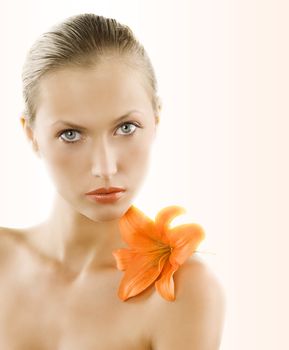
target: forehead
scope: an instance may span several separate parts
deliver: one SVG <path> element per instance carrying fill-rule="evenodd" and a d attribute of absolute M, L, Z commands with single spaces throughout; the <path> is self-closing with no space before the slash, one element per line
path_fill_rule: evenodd
<path fill-rule="evenodd" d="M 118 115 L 128 110 L 135 109 L 152 110 L 151 101 L 143 77 L 140 72 L 133 69 L 122 63 L 116 62 L 109 62 L 107 63 L 102 63 L 94 68 L 66 68 L 47 74 L 39 84 L 39 91 L 37 103 L 37 116 L 45 115 L 45 117 L 55 121 L 61 116 L 85 115 L 89 116 Z"/>

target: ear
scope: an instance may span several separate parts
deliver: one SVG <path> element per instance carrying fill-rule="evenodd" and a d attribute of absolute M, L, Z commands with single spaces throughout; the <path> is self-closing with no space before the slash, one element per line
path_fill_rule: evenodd
<path fill-rule="evenodd" d="M 159 124 L 160 120 L 160 115 L 162 111 L 162 101 L 160 97 L 158 95 L 157 97 L 157 110 L 155 112 L 155 118 L 156 128 Z"/>
<path fill-rule="evenodd" d="M 154 116 L 155 120 L 154 133 L 153 139 L 155 140 L 157 136 L 159 123 L 160 120 L 159 115 L 156 115 Z"/>
<path fill-rule="evenodd" d="M 28 141 L 32 143 L 32 147 L 35 153 L 39 156 L 39 148 L 37 142 L 35 138 L 34 132 L 32 128 L 29 124 L 27 118 L 24 118 L 26 117 L 22 115 L 20 118 L 20 121 L 24 130 L 24 132 L 28 140 Z"/>
<path fill-rule="evenodd" d="M 159 123 L 160 120 L 158 115 L 155 115 L 155 137 L 158 129 Z"/>
<path fill-rule="evenodd" d="M 155 121 L 156 125 L 158 125 L 160 120 L 160 119 L 159 115 L 155 115 Z"/>

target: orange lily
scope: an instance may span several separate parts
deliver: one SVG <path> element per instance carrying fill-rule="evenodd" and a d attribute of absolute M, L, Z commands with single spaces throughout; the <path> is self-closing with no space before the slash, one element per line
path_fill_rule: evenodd
<path fill-rule="evenodd" d="M 169 225 L 173 218 L 186 212 L 185 208 L 178 206 L 169 206 L 162 209 L 157 213 L 154 221 L 148 217 L 136 207 L 132 205 L 120 219 L 119 224 L 122 239 L 129 245 L 130 249 L 124 248 L 116 249 L 112 253 L 116 261 L 118 270 L 126 271 L 119 285 L 118 295 L 120 299 L 124 301 L 140 293 L 154 283 L 157 291 L 163 298 L 169 301 L 175 300 L 175 296 L 173 274 L 195 250 L 198 245 L 205 237 L 204 231 L 200 225 L 193 223 L 184 224 L 170 228 Z"/>

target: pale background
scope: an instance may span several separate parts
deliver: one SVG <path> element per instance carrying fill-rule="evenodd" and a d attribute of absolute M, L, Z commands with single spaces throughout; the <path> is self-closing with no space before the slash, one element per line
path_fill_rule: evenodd
<path fill-rule="evenodd" d="M 71 15 L 90 12 L 114 18 L 130 26 L 144 45 L 156 70 L 163 107 L 160 129 L 148 178 L 134 203 L 151 217 L 163 206 L 174 204 L 184 206 L 188 213 L 175 220 L 174 224 L 191 221 L 201 224 L 206 232 L 206 239 L 198 248 L 224 284 L 227 296 L 227 313 L 221 350 L 255 350 L 288 349 L 288 311 L 287 254 L 289 243 L 288 216 L 288 91 L 288 48 L 289 12 L 285 1 L 226 0 L 130 1 L 42 1 L 36 0 L 16 1 L 0 2 L 0 28 L 1 50 L 0 60 L 1 92 L 1 137 L 0 226 L 21 227 L 38 222 L 46 217 L 51 203 L 53 188 L 40 161 L 33 154 L 24 137 L 19 120 L 22 109 L 21 71 L 25 53 L 36 38 L 54 24 Z"/>

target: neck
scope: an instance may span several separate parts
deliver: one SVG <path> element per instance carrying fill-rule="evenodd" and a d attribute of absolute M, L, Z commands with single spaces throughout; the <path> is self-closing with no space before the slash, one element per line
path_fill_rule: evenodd
<path fill-rule="evenodd" d="M 74 276 L 78 276 L 89 270 L 103 270 L 109 268 L 116 268 L 116 263 L 111 251 L 118 248 L 125 247 L 125 243 L 122 241 L 118 225 L 119 219 L 120 218 L 106 221 L 94 221 L 79 213 L 68 203 L 61 197 L 57 195 L 55 198 L 51 213 L 48 219 L 38 227 L 35 237 L 37 240 L 37 245 L 47 255 L 57 262 L 60 267 L 67 270 Z"/>

